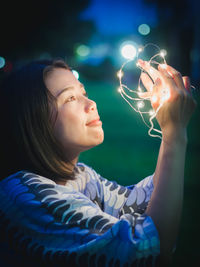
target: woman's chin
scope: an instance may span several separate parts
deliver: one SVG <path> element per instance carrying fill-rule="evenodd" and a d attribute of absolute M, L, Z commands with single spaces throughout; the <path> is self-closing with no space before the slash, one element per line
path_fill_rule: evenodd
<path fill-rule="evenodd" d="M 85 147 L 84 150 L 88 150 L 99 145 L 103 143 L 104 139 L 104 135 L 102 132 L 102 134 L 97 137 L 99 138 L 94 138 L 96 139 L 92 142 L 91 143 L 91 144 Z"/>

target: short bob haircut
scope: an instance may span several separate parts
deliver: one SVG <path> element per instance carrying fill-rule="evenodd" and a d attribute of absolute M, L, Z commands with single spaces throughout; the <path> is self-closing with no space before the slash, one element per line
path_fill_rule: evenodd
<path fill-rule="evenodd" d="M 61 60 L 54 61 L 35 61 L 19 69 L 14 71 L 7 77 L 3 81 L 0 87 L 0 122 L 1 126 L 0 135 L 0 179 L 18 171 L 23 170 L 33 172 L 51 179 L 56 182 L 74 179 L 74 173 L 76 168 L 71 162 L 67 162 L 60 143 L 55 137 L 53 133 L 53 127 L 57 114 L 53 113 L 53 105 L 57 111 L 56 99 L 46 87 L 44 82 L 46 77 L 56 68 L 62 68 L 70 70 L 67 64 Z"/>

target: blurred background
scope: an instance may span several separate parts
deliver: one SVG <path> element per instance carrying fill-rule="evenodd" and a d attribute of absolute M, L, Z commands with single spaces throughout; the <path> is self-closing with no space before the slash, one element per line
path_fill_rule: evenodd
<path fill-rule="evenodd" d="M 152 43 L 167 51 L 166 59 L 167 63 L 178 69 L 184 75 L 190 76 L 192 85 L 196 88 L 193 93 L 199 103 L 200 67 L 200 2 L 193 0 L 176 0 L 172 1 L 162 0 L 89 0 L 30 1 L 4 1 L 1 5 L 0 23 L 1 27 L 0 34 L 0 79 L 14 68 L 36 59 L 43 59 L 62 58 L 76 71 L 80 81 L 84 84 L 89 96 L 97 102 L 99 113 L 103 122 L 103 126 L 105 133 L 105 140 L 103 144 L 82 154 L 80 160 L 91 166 L 104 177 L 114 180 L 123 185 L 130 185 L 138 182 L 143 178 L 153 173 L 155 169 L 160 142 L 159 138 L 153 138 L 148 135 L 148 129 L 142 121 L 140 116 L 131 109 L 121 97 L 117 90 L 119 83 L 116 74 L 125 60 L 122 50 L 125 45 L 132 45 L 135 52 L 141 46 Z M 199 120 L 200 110 L 198 105 L 189 125 L 188 132 L 189 139 L 186 159 L 185 176 L 185 192 L 183 213 L 181 223 L 180 233 L 177 242 L 177 247 L 171 266 L 200 266 L 200 261 L 198 253 L 200 248 L 199 222 L 200 202 L 198 197 L 200 173 L 199 169 L 200 161 Z M 137 83 L 139 77 L 133 61 L 132 68 L 126 69 L 132 76 L 131 82 L 133 88 Z"/>

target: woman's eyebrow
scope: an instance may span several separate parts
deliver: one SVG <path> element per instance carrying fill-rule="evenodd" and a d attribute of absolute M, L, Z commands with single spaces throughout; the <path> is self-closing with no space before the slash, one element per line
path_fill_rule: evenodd
<path fill-rule="evenodd" d="M 75 89 L 74 88 L 73 86 L 68 86 L 70 87 L 67 87 L 61 90 L 56 96 L 57 100 L 59 96 L 66 91 L 71 90 Z"/>
<path fill-rule="evenodd" d="M 71 86 L 67 87 L 61 90 L 56 96 L 57 100 L 59 96 L 66 91 L 71 90 L 75 89 L 74 88 L 74 86 Z M 80 84 L 80 88 L 83 88 L 84 90 L 84 86 L 81 82 Z"/>

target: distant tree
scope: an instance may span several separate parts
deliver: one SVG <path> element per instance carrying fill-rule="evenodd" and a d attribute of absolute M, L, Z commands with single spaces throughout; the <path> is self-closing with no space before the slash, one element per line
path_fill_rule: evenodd
<path fill-rule="evenodd" d="M 19 59 L 36 57 L 42 53 L 50 53 L 51 55 L 56 57 L 61 56 L 70 56 L 73 52 L 73 47 L 75 43 L 87 41 L 95 30 L 94 25 L 92 21 L 81 21 L 79 17 L 80 13 L 89 5 L 90 0 L 48 0 L 50 1 L 42 0 L 36 0 L 22 1 L 4 1 L 1 5 L 0 23 L 1 27 L 0 34 L 0 55 L 7 57 L 12 60 L 17 60 Z"/>
<path fill-rule="evenodd" d="M 199 10 L 200 5 L 200 1 L 190 0 L 175 0 L 171 1 L 167 0 L 143 0 L 147 4 L 155 4 L 157 9 L 158 21 L 158 26 L 154 32 L 154 38 L 161 47 L 165 46 L 168 50 L 168 54 L 167 58 L 169 63 L 180 70 L 184 75 L 192 75 L 192 70 L 193 62 L 192 55 L 194 48 L 194 43 L 197 36 L 200 35 L 200 29 L 196 30 L 196 21 L 199 20 L 199 16 L 194 10 Z M 199 44 L 199 50 L 200 48 L 200 42 Z"/>

